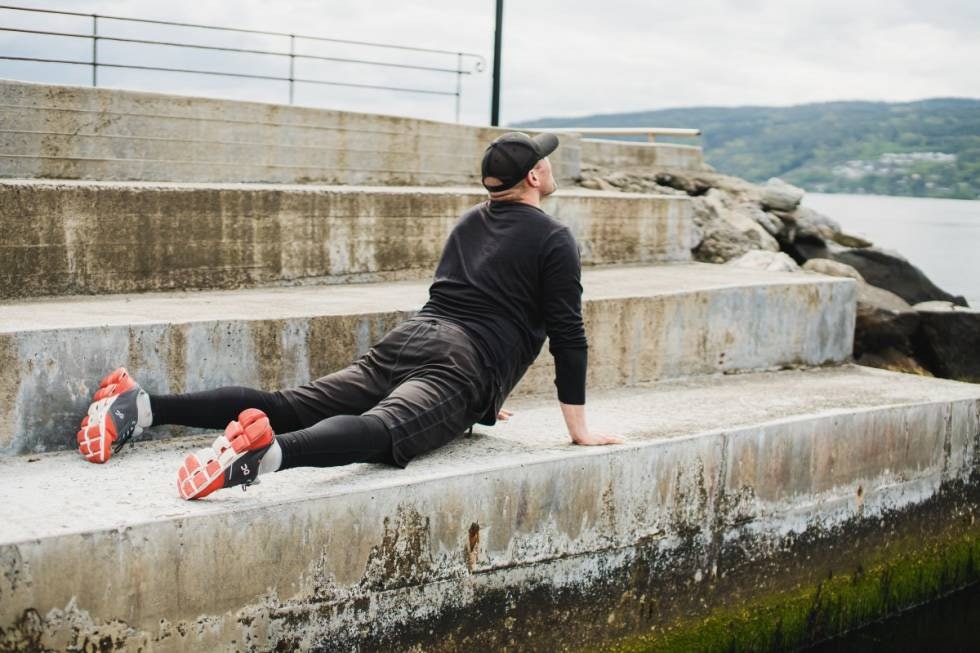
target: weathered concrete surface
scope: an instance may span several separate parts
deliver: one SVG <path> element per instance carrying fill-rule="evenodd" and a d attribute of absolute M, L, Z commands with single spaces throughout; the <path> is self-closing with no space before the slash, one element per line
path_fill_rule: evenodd
<path fill-rule="evenodd" d="M 448 233 L 464 211 L 486 199 L 486 193 L 470 188 L 343 187 L 251 184 L 155 184 L 136 182 L 58 182 L 31 180 L 0 181 L 0 299 L 60 295 L 154 291 L 431 278 Z M 688 261 L 695 243 L 689 198 L 651 195 L 572 191 L 546 199 L 542 208 L 571 228 L 582 249 L 583 265 Z"/>
<path fill-rule="evenodd" d="M 581 161 L 583 167 L 589 167 L 619 170 L 634 168 L 667 168 L 700 170 L 704 167 L 702 148 L 699 146 L 669 143 L 647 143 L 583 138 L 580 142 Z"/>
<path fill-rule="evenodd" d="M 10 649 L 26 641 L 39 649 L 115 645 L 148 651 L 309 649 L 344 650 L 581 650 L 622 642 L 653 651 L 673 641 L 679 650 L 785 650 L 893 611 L 975 577 L 980 540 L 976 501 L 980 461 L 980 387 L 845 365 L 815 370 L 719 376 L 602 393 L 588 401 L 592 427 L 625 435 L 625 445 L 575 448 L 568 441 L 552 398 L 511 401 L 512 420 L 414 460 L 406 470 L 367 464 L 330 469 L 296 469 L 270 476 L 247 493 L 228 491 L 194 504 L 177 500 L 172 474 L 182 454 L 172 443 L 140 443 L 103 466 L 89 465 L 69 452 L 0 460 L 0 565 L 0 646 Z"/>
<path fill-rule="evenodd" d="M 225 385 L 245 385 L 269 389 L 300 384 L 348 365 L 396 324 L 426 303 L 428 283 L 417 282 L 71 298 L 7 303 L 0 310 L 0 454 L 74 448 L 74 426 L 84 413 L 99 378 L 118 365 L 125 365 L 151 393 L 183 392 Z M 622 266 L 590 269 L 583 272 L 584 316 L 590 345 L 589 388 L 610 388 L 687 375 L 839 362 L 848 358 L 852 349 L 855 302 L 854 280 L 737 269 L 690 263 L 659 266 Z M 546 346 L 513 393 L 554 392 L 554 368 Z"/>
<path fill-rule="evenodd" d="M 0 80 L 0 177 L 111 180 L 426 185 L 479 185 L 479 164 L 485 147 L 505 130 L 382 115 L 89 87 L 48 85 Z M 559 179 L 567 183 L 579 175 L 578 136 L 563 134 L 562 145 L 552 158 Z"/>

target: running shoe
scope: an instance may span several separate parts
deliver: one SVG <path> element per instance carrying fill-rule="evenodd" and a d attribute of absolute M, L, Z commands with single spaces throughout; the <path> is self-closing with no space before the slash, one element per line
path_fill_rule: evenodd
<path fill-rule="evenodd" d="M 80 453 L 90 462 L 103 463 L 120 450 L 131 438 L 140 434 L 151 422 L 149 410 L 149 396 L 129 374 L 125 368 L 119 367 L 101 380 L 92 402 L 76 436 Z"/>
<path fill-rule="evenodd" d="M 229 423 L 224 433 L 215 440 L 211 447 L 187 455 L 178 472 L 177 485 L 179 496 L 184 500 L 200 499 L 219 489 L 240 485 L 244 488 L 258 482 L 259 463 L 276 439 L 265 412 L 258 409 L 250 408 L 241 412 L 237 419 Z"/>

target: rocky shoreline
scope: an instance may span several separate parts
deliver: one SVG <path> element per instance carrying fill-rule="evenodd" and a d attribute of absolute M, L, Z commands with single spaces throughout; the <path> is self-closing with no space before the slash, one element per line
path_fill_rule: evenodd
<path fill-rule="evenodd" d="M 910 373 L 980 383 L 980 310 L 969 307 L 964 298 L 945 292 L 898 252 L 878 247 L 871 242 L 845 231 L 837 221 L 801 204 L 805 191 L 774 177 L 762 185 L 719 173 L 706 164 L 702 170 L 584 168 L 578 183 L 583 187 L 597 190 L 685 195 L 692 197 L 698 234 L 692 253 L 695 260 L 746 267 L 855 278 L 860 283 L 853 355 L 857 364 Z"/>

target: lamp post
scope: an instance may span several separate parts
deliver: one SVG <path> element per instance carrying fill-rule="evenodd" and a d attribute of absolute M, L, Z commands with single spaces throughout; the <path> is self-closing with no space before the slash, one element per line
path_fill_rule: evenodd
<path fill-rule="evenodd" d="M 494 43 L 494 51 L 492 81 L 491 126 L 499 126 L 500 83 L 501 53 L 502 31 L 503 0 L 496 0 L 496 21 Z"/>

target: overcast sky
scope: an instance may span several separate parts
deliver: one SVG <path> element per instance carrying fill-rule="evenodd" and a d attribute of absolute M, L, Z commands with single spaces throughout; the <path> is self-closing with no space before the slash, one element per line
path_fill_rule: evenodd
<path fill-rule="evenodd" d="M 689 0 L 685 3 L 623 0 L 576 2 L 510 0 L 505 3 L 501 122 L 505 123 L 547 116 L 566 116 L 690 106 L 788 105 L 817 101 L 852 99 L 902 101 L 941 96 L 980 97 L 980 0 Z M 487 125 L 489 114 L 494 15 L 493 0 L 430 0 L 416 3 L 393 0 L 326 1 L 306 0 L 169 0 L 165 3 L 142 0 L 12 0 L 15 5 L 221 25 L 470 52 L 484 56 L 487 68 L 463 80 L 462 121 Z M 298 104 L 453 120 L 454 97 L 299 85 L 295 91 Z M 285 83 L 101 69 L 100 85 L 285 102 L 289 97 Z M 286 76 L 288 59 L 255 55 L 248 56 L 101 43 L 99 59 L 123 63 L 202 68 Z M 456 75 L 300 61 L 296 76 L 454 92 Z M 288 40 L 158 27 L 134 27 L 103 20 L 99 33 L 288 51 Z M 0 54 L 89 60 L 91 41 L 0 32 Z M 297 52 L 454 68 L 457 58 L 300 42 Z M 0 61 L 0 77 L 80 84 L 91 83 L 90 68 Z M 42 17 L 0 9 L 0 25 L 89 33 L 92 19 Z"/>

